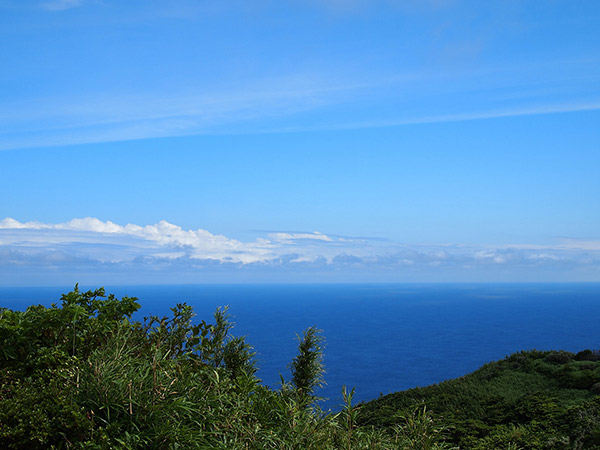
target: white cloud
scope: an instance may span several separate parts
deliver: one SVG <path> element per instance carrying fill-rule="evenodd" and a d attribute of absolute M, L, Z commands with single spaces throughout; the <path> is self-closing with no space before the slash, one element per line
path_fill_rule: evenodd
<path fill-rule="evenodd" d="M 565 249 L 579 250 L 583 250 L 600 251 L 600 240 L 588 240 L 582 239 L 564 238 L 561 247 Z"/>
<path fill-rule="evenodd" d="M 89 217 L 55 224 L 32 221 L 24 223 L 8 217 L 0 221 L 0 265 L 5 268 L 38 270 L 64 270 L 79 271 L 87 267 L 93 274 L 97 269 L 138 273 L 145 270 L 162 271 L 166 274 L 192 273 L 217 270 L 230 274 L 248 270 L 255 274 L 295 273 L 299 271 L 329 271 L 336 274 L 344 274 L 354 281 L 357 274 L 385 274 L 389 277 L 425 277 L 432 273 L 444 273 L 452 282 L 465 273 L 512 273 L 520 277 L 542 270 L 563 274 L 573 270 L 581 270 L 588 281 L 600 281 L 600 248 L 599 241 L 564 240 L 554 245 L 530 245 L 526 244 L 499 246 L 482 245 L 422 244 L 407 245 L 383 240 L 348 238 L 317 232 L 270 232 L 250 242 L 245 242 L 201 229 L 186 229 L 163 220 L 151 225 L 121 224 Z"/>
<path fill-rule="evenodd" d="M 479 260 L 484 260 L 491 261 L 497 264 L 502 264 L 506 262 L 509 258 L 505 255 L 501 254 L 501 253 L 494 250 L 483 250 L 475 253 L 475 258 Z"/>
<path fill-rule="evenodd" d="M 311 233 L 271 233 L 268 235 L 270 239 L 279 242 L 307 239 L 323 241 L 328 242 L 333 242 L 332 238 L 317 231 Z"/>
<path fill-rule="evenodd" d="M 0 221 L 0 229 L 21 229 L 25 228 L 34 229 L 39 229 L 42 225 L 35 222 L 30 222 L 22 223 L 14 219 L 8 217 Z"/>
<path fill-rule="evenodd" d="M 54 96 L 0 102 L 0 128 L 8 131 L 0 131 L 0 150 L 195 135 L 288 132 L 358 129 L 479 120 L 512 117 L 600 110 L 600 99 L 596 90 L 592 90 L 584 96 L 577 92 L 569 96 L 548 92 L 542 100 L 529 89 L 541 73 L 553 73 L 559 64 L 571 67 L 572 71 L 585 71 L 587 65 L 580 62 L 559 62 L 550 65 L 542 63 L 525 68 L 521 66 L 449 72 L 433 68 L 394 73 L 363 73 L 340 76 L 335 69 L 320 67 L 305 72 L 249 80 L 242 86 L 237 85 L 228 86 L 226 81 L 192 89 L 188 92 L 161 91 L 124 93 L 111 91 L 110 86 L 101 94 L 90 92 L 78 95 L 63 93 L 58 97 Z M 494 97 L 498 89 L 506 87 L 504 82 L 517 78 L 516 85 L 511 87 L 512 99 Z M 456 103 L 446 101 L 456 95 L 472 100 L 456 108 Z M 314 121 L 313 113 L 328 112 L 329 118 Z M 565 81 L 557 75 L 555 84 L 573 86 L 572 80 Z M 425 85 L 440 86 L 435 99 Z M 343 120 L 331 112 L 332 108 L 344 109 Z M 423 103 L 432 103 L 428 113 L 415 106 Z M 472 93 L 477 90 L 488 93 L 481 99 Z M 402 113 L 375 113 L 380 110 Z M 353 73 L 349 64 L 344 72 Z"/>
<path fill-rule="evenodd" d="M 0 229 L 8 230 L 35 231 L 43 230 L 44 234 L 20 233 L 15 234 L 15 243 L 24 241 L 30 244 L 34 242 L 51 242 L 55 244 L 67 244 L 75 242 L 84 243 L 103 243 L 108 244 L 117 242 L 111 235 L 119 236 L 125 238 L 136 238 L 125 242 L 131 246 L 143 248 L 145 254 L 166 256 L 164 251 L 156 252 L 150 251 L 147 245 L 140 245 L 140 242 L 152 243 L 157 250 L 171 248 L 178 254 L 182 248 L 187 249 L 187 255 L 192 258 L 211 258 L 246 263 L 274 257 L 270 249 L 270 242 L 263 240 L 252 243 L 245 243 L 220 235 L 216 235 L 202 229 L 192 230 L 185 230 L 178 226 L 162 220 L 156 224 L 143 226 L 132 224 L 122 226 L 109 221 L 102 221 L 96 218 L 76 218 L 60 224 L 47 224 L 36 222 L 30 222 L 22 223 L 10 218 L 0 221 Z"/>
<path fill-rule="evenodd" d="M 100 233 L 123 233 L 127 229 L 109 221 L 103 222 L 96 218 L 91 218 L 78 219 L 73 219 L 70 221 L 63 224 L 59 224 L 54 226 L 55 229 L 61 229 L 77 231 L 88 231 Z"/>
<path fill-rule="evenodd" d="M 341 130 L 350 129 L 378 128 L 409 125 L 427 124 L 471 121 L 502 118 L 553 114 L 592 111 L 596 111 L 600 110 L 600 100 L 595 100 L 577 103 L 561 103 L 549 105 L 537 105 L 526 107 L 518 107 L 507 109 L 489 110 L 478 112 L 469 112 L 454 114 L 445 114 L 426 116 L 427 115 L 419 116 L 378 120 L 350 122 L 329 127 L 329 129 Z"/>
<path fill-rule="evenodd" d="M 533 253 L 528 255 L 527 254 L 527 258 L 533 260 L 543 260 L 558 261 L 560 260 L 558 256 L 546 253 Z"/>

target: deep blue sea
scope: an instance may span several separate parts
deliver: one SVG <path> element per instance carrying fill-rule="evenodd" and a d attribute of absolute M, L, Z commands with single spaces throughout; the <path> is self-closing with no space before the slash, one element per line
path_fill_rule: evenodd
<path fill-rule="evenodd" d="M 266 385 L 278 387 L 280 373 L 289 381 L 290 375 L 287 366 L 296 353 L 295 334 L 312 325 L 323 330 L 326 341 L 325 360 L 327 385 L 318 392 L 328 399 L 321 406 L 337 409 L 341 401 L 341 385 L 356 386 L 356 400 L 367 400 L 395 391 L 435 383 L 469 373 L 489 361 L 500 359 L 516 351 L 531 349 L 562 349 L 574 352 L 589 348 L 600 349 L 600 283 L 588 284 L 465 284 L 263 285 L 107 286 L 107 292 L 138 297 L 142 306 L 141 315 L 164 315 L 176 302 L 186 302 L 193 306 L 199 318 L 209 321 L 217 306 L 229 305 L 235 324 L 233 335 L 245 335 L 256 350 L 260 377 Z M 24 310 L 28 305 L 57 303 L 61 293 L 69 291 L 72 287 L 24 288 L 0 288 L 0 306 Z"/>

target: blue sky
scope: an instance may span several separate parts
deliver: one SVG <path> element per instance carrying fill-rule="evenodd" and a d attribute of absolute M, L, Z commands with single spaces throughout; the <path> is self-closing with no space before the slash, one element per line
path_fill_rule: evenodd
<path fill-rule="evenodd" d="M 600 281 L 600 5 L 597 1 L 321 0 L 273 1 L 226 1 L 0 0 L 0 284 L 271 282 L 494 281 Z"/>

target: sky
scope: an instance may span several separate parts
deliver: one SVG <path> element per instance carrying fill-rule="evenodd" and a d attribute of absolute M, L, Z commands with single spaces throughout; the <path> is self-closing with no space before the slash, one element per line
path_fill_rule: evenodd
<path fill-rule="evenodd" d="M 308 282 L 600 282 L 600 3 L 594 0 L 473 0 L 282 0 L 226 1 L 178 0 L 0 0 L 0 285 L 197 283 Z"/>

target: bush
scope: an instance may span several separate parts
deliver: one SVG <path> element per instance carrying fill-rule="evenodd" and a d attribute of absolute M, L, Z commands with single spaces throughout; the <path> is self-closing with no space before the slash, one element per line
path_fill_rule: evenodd
<path fill-rule="evenodd" d="M 563 364 L 567 363 L 573 359 L 573 355 L 571 353 L 564 351 L 556 351 L 552 352 L 547 356 L 544 359 L 545 362 L 553 364 Z"/>

